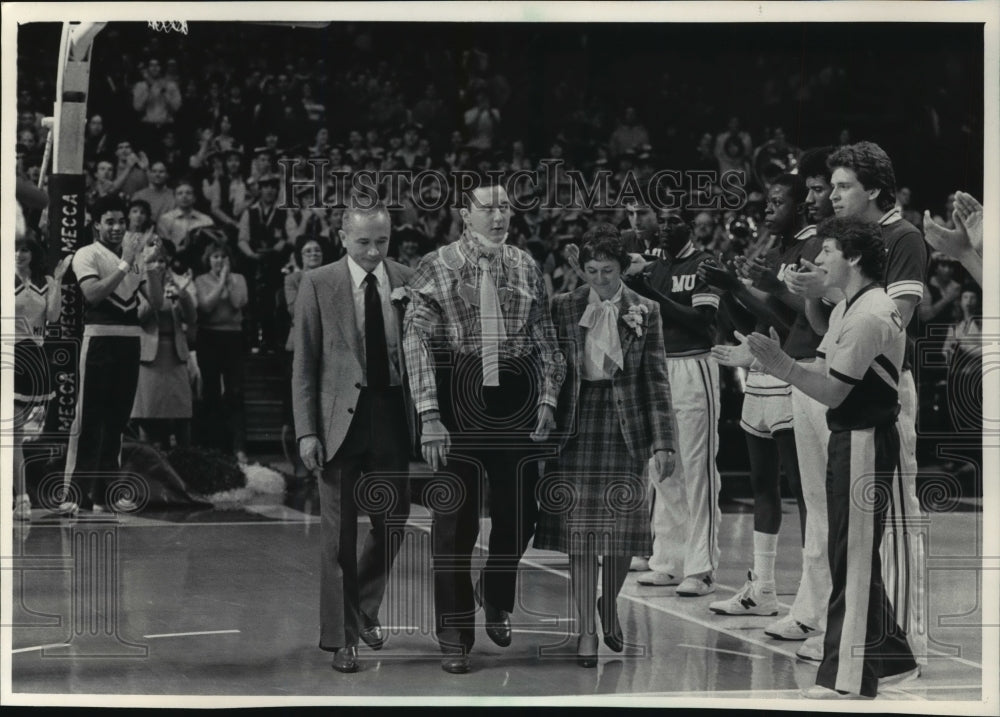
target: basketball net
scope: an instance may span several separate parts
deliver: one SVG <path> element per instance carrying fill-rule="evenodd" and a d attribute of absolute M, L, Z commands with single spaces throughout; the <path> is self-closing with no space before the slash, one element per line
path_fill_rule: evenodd
<path fill-rule="evenodd" d="M 167 20 L 169 21 L 150 20 L 148 23 L 149 28 L 155 31 L 162 32 L 179 32 L 185 34 L 189 33 L 186 21 Z"/>

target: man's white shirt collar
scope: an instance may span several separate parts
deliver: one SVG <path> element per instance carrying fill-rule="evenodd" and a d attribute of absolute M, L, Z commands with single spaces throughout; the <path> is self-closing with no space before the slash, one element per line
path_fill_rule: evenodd
<path fill-rule="evenodd" d="M 347 261 L 354 288 L 359 289 L 363 288 L 363 283 L 368 273 L 356 262 L 349 255 Z M 384 261 L 380 261 L 372 273 L 375 275 L 380 293 L 389 286 L 388 278 Z"/>

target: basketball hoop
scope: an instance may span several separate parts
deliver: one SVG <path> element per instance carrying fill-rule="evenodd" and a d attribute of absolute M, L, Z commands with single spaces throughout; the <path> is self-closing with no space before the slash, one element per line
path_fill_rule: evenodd
<path fill-rule="evenodd" d="M 149 28 L 155 31 L 162 32 L 179 32 L 183 34 L 188 34 L 188 29 L 186 21 L 166 21 L 150 20 L 148 23 Z"/>

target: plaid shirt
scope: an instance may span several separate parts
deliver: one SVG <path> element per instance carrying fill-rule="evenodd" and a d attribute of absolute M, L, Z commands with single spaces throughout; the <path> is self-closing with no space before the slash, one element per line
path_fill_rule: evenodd
<path fill-rule="evenodd" d="M 454 353 L 482 355 L 481 320 L 479 305 L 480 276 L 479 257 L 486 256 L 490 261 L 490 271 L 495 283 L 502 310 L 507 339 L 499 347 L 501 360 L 519 358 L 535 354 L 540 355 L 543 381 L 539 402 L 555 408 L 558 392 L 565 375 L 565 358 L 558 349 L 541 273 L 532 257 L 520 248 L 505 245 L 492 256 L 481 252 L 475 240 L 465 234 L 457 241 L 423 257 L 408 284 L 409 303 L 404 320 L 404 351 L 416 410 L 424 418 L 434 418 L 439 412 L 432 350 L 446 350 Z"/>

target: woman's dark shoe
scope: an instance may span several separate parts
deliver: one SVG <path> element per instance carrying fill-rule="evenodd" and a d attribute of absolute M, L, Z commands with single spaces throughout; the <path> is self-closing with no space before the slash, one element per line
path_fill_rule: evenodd
<path fill-rule="evenodd" d="M 604 641 L 608 648 L 617 653 L 623 652 L 623 636 L 616 609 L 614 609 L 610 620 L 605 621 L 602 608 L 603 600 L 603 596 L 597 599 L 597 609 L 602 625 L 602 629 L 604 633 Z"/>
<path fill-rule="evenodd" d="M 578 665 L 585 668 L 593 668 L 597 666 L 598 660 L 597 652 L 598 648 L 598 639 L 596 634 L 580 635 L 578 639 L 577 652 L 576 660 Z"/>

